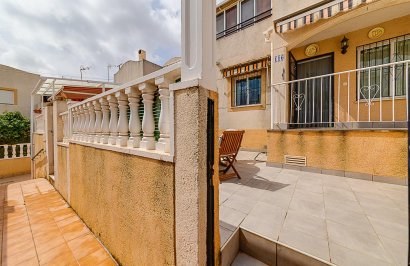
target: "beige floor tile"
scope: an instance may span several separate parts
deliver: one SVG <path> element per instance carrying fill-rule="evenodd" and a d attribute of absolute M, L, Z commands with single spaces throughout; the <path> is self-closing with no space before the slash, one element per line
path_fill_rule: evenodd
<path fill-rule="evenodd" d="M 102 247 L 98 241 L 96 240 L 94 236 L 90 234 L 87 234 L 72 240 L 68 242 L 68 244 L 76 259 L 79 260 L 91 254 L 96 251 Z"/>
<path fill-rule="evenodd" d="M 249 266 L 251 265 L 256 266 L 266 266 L 268 265 L 264 263 L 240 251 L 231 265 L 234 266 Z"/>
<path fill-rule="evenodd" d="M 408 245 L 402 242 L 401 242 L 391 239 L 384 237 L 380 237 L 381 240 L 384 247 L 393 259 L 397 266 L 403 266 L 408 265 L 407 263 L 407 259 Z"/>
<path fill-rule="evenodd" d="M 296 211 L 289 210 L 286 216 L 283 226 L 284 230 L 288 229 L 300 231 L 308 235 L 326 240 L 327 238 L 327 231 L 325 219 L 315 216 L 309 215 L 305 213 L 296 212 Z"/>
<path fill-rule="evenodd" d="M 108 260 L 112 260 L 108 253 L 107 253 L 105 249 L 101 248 L 98 249 L 90 254 L 82 258 L 78 261 L 80 265 L 90 265 L 90 266 L 94 265 L 98 265 L 108 259 Z"/>
<path fill-rule="evenodd" d="M 330 208 L 325 208 L 326 219 L 343 224 L 360 228 L 370 228 L 371 226 L 367 217 L 365 214 L 350 211 L 346 211 L 341 209 L 334 208 L 328 207 Z"/>
<path fill-rule="evenodd" d="M 220 210 L 219 217 L 222 222 L 226 223 L 235 227 L 238 227 L 239 225 L 243 220 L 246 216 L 246 214 L 231 208 L 221 205 L 219 209 Z"/>
<path fill-rule="evenodd" d="M 325 197 L 328 198 L 344 201 L 352 201 L 356 202 L 357 200 L 354 193 L 350 190 L 348 190 L 340 188 L 324 186 L 323 188 Z"/>
<path fill-rule="evenodd" d="M 374 229 L 378 235 L 393 239 L 399 241 L 403 243 L 408 243 L 408 226 L 403 225 L 395 223 L 383 221 L 372 217 L 368 217 L 368 218 Z"/>
<path fill-rule="evenodd" d="M 235 193 L 224 202 L 223 206 L 228 207 L 234 209 L 243 213 L 249 213 L 256 204 L 257 200 L 244 196 L 240 195 L 238 195 Z"/>
<path fill-rule="evenodd" d="M 20 261 L 31 258 L 37 255 L 36 254 L 36 253 L 34 244 L 32 240 L 25 240 L 27 241 L 22 241 L 12 244 L 4 243 L 3 241 L 2 252 L 2 260 L 3 262 L 10 261 L 20 260 Z"/>
<path fill-rule="evenodd" d="M 387 262 L 374 257 L 368 254 L 356 251 L 339 245 L 332 242 L 329 243 L 331 262 L 340 266 L 350 266 L 354 265 L 367 266 L 379 266 L 394 265 Z"/>
<path fill-rule="evenodd" d="M 289 246 L 296 249 L 312 255 L 327 261 L 330 259 L 329 254 L 328 241 L 321 238 L 314 237 L 310 235 L 304 233 L 291 228 L 283 228 L 278 240 L 279 242 Z"/>
<path fill-rule="evenodd" d="M 312 201 L 305 199 L 296 197 L 293 197 L 290 204 L 289 209 L 310 215 L 321 217 L 325 217 L 324 204 L 323 202 L 316 201 Z"/>
<path fill-rule="evenodd" d="M 327 227 L 328 231 L 329 241 L 337 244 L 360 252 L 369 254 L 370 255 L 386 261 L 391 262 L 391 258 L 385 251 L 377 235 L 370 228 L 367 230 L 360 228 L 344 225 L 330 221 L 327 221 Z"/>
<path fill-rule="evenodd" d="M 299 178 L 298 184 L 297 182 L 296 187 L 296 189 L 299 190 L 311 192 L 321 194 L 323 194 L 323 187 L 320 183 L 320 185 L 314 184 L 309 184 L 301 183 Z"/>
<path fill-rule="evenodd" d="M 81 219 L 77 216 L 72 216 L 70 217 L 69 217 L 65 219 L 58 221 L 56 223 L 58 226 L 60 228 L 76 221 L 78 221 Z"/>
<path fill-rule="evenodd" d="M 69 241 L 73 239 L 83 235 L 89 233 L 89 229 L 87 227 L 82 221 L 78 220 L 62 227 L 60 227 L 60 229 L 66 241 Z"/>
<path fill-rule="evenodd" d="M 341 210 L 358 213 L 359 214 L 364 214 L 364 211 L 358 202 L 352 201 L 346 201 L 330 198 L 324 197 L 325 207 L 325 209 L 329 209 L 327 208 Z"/>
<path fill-rule="evenodd" d="M 110 259 L 112 258 L 108 258 L 106 259 L 97 265 L 102 266 L 115 266 L 117 265 L 114 260 Z M 94 265 L 89 265 L 92 266 Z"/>
<path fill-rule="evenodd" d="M 43 265 L 57 265 L 61 264 L 68 265 L 78 265 L 78 264 L 71 251 L 69 247 L 65 243 L 61 245 L 60 245 L 45 252 L 40 254 L 39 255 L 40 264 Z"/>

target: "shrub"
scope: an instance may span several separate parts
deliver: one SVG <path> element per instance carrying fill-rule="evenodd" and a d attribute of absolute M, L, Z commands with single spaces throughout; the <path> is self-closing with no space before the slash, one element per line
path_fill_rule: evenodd
<path fill-rule="evenodd" d="M 20 112 L 6 112 L 0 115 L 0 145 L 4 144 L 8 144 L 29 143 L 30 141 L 30 123 L 29 119 L 25 118 Z"/>

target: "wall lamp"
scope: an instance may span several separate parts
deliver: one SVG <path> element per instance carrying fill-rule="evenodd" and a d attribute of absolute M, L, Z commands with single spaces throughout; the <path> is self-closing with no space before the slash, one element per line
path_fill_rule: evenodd
<path fill-rule="evenodd" d="M 348 41 L 350 40 L 344 36 L 344 37 L 341 41 L 341 53 L 344 54 L 347 52 L 347 48 L 349 47 Z"/>

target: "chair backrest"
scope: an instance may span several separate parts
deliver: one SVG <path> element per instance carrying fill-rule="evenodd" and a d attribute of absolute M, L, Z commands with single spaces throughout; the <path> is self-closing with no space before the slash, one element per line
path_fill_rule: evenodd
<path fill-rule="evenodd" d="M 244 130 L 238 130 L 232 131 L 234 130 L 230 130 L 228 131 L 224 131 L 223 133 L 221 142 L 219 150 L 220 156 L 222 155 L 223 156 L 237 154 L 241 145 L 242 140 L 244 132 Z"/>

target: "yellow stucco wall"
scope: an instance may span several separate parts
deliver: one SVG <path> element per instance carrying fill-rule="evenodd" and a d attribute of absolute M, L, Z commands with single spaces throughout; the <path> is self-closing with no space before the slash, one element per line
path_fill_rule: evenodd
<path fill-rule="evenodd" d="M 241 149 L 260 151 L 261 150 L 266 150 L 267 146 L 267 140 L 268 138 L 267 133 L 267 129 L 246 129 L 238 128 L 238 130 L 244 130 L 245 132 L 242 141 Z M 222 134 L 224 130 L 220 129 L 222 130 L 219 130 L 219 135 L 223 135 Z"/>
<path fill-rule="evenodd" d="M 70 175 L 71 185 L 70 190 L 71 204 L 73 208 L 110 251 L 115 258 L 123 265 L 175 265 L 174 210 L 174 164 L 166 162 L 87 147 L 80 145 L 70 144 L 69 154 L 70 158 Z"/>
<path fill-rule="evenodd" d="M 357 47 L 368 44 L 389 39 L 410 33 L 408 25 L 410 25 L 410 15 L 382 23 L 378 24 L 332 38 L 323 40 L 315 43 L 319 46 L 319 52 L 317 56 L 333 53 L 334 59 L 334 72 L 338 72 L 355 69 L 357 68 Z M 350 77 L 350 89 L 347 88 L 348 80 L 348 76 L 344 75 L 340 77 L 340 101 L 338 101 L 338 90 L 339 78 L 335 76 L 334 85 L 334 120 L 338 122 L 338 112 L 340 112 L 340 121 L 346 122 L 348 118 L 348 98 L 350 99 L 350 121 L 357 121 L 358 111 L 356 97 L 357 92 L 356 79 L 356 74 L 352 73 Z M 405 97 L 400 97 L 395 99 L 395 121 L 406 121 L 406 112 Z M 383 121 L 391 121 L 393 116 L 393 104 L 391 99 L 384 98 L 382 102 L 382 115 Z M 372 121 L 378 121 L 380 118 L 380 102 L 377 100 L 372 103 L 370 112 Z M 305 54 L 306 45 L 290 50 L 296 60 L 301 60 L 309 58 Z M 377 39 L 368 39 L 368 32 L 375 27 L 382 27 L 386 30 L 383 36 Z M 368 121 L 368 105 L 364 102 L 360 102 L 359 117 L 360 121 Z M 341 54 L 340 42 L 344 35 L 349 39 L 349 47 L 346 54 Z M 337 106 L 340 102 L 340 107 Z M 350 94 L 348 97 L 348 90 Z"/>
<path fill-rule="evenodd" d="M 35 159 L 34 162 L 34 178 L 47 178 L 47 171 L 46 166 L 47 168 L 47 159 L 46 154 L 43 150 Z M 34 149 L 34 153 L 32 154 L 36 155 L 41 149 L 45 149 L 45 143 L 44 136 L 43 134 L 35 133 L 33 136 Z"/>
<path fill-rule="evenodd" d="M 67 202 L 68 200 L 68 192 L 67 165 L 67 158 L 68 148 L 66 147 L 61 146 L 57 146 L 58 166 L 57 171 L 57 178 L 55 182 L 55 187 L 64 198 Z"/>
<path fill-rule="evenodd" d="M 24 158 L 4 159 L 0 160 L 0 178 L 3 178 L 15 176 L 26 174 L 29 174 L 31 171 L 31 162 L 30 158 Z"/>
<path fill-rule="evenodd" d="M 352 131 L 328 131 L 324 130 L 318 131 L 268 131 L 268 162 L 280 163 L 284 163 L 284 155 L 307 156 L 307 166 L 317 168 L 371 174 L 373 175 L 403 179 L 407 176 L 407 131 L 366 131 L 362 130 Z"/>

